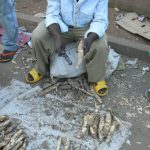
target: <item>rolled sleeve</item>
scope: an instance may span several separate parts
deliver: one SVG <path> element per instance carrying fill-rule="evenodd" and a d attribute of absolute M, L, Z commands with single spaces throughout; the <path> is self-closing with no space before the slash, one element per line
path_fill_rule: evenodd
<path fill-rule="evenodd" d="M 92 32 L 96 33 L 99 37 L 100 38 L 104 35 L 108 26 L 108 0 L 100 0 L 100 1 L 96 9 L 96 11 L 94 15 L 94 17 L 90 25 L 90 27 L 85 34 L 85 36 L 83 37 L 87 38 L 87 37 L 90 32 Z"/>
<path fill-rule="evenodd" d="M 52 24 L 56 23 L 59 24 L 61 31 L 62 32 L 66 32 L 68 31 L 68 27 L 62 20 L 60 14 L 60 2 L 61 4 L 60 0 L 47 0 L 48 5 L 47 6 L 46 16 L 45 23 L 46 27 L 47 27 Z"/>

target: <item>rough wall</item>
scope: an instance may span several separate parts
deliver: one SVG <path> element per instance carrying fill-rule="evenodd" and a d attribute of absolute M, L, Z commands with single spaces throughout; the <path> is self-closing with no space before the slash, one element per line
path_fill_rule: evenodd
<path fill-rule="evenodd" d="M 145 14 L 149 16 L 150 16 L 150 0 L 109 0 L 109 3 L 110 7 L 116 7 L 122 10 L 128 11 L 132 11 L 136 12 L 140 14 Z"/>

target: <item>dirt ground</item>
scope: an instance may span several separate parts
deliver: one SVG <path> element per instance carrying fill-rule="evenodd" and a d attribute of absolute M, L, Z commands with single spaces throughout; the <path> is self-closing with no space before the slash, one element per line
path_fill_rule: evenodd
<path fill-rule="evenodd" d="M 150 104 L 144 95 L 146 89 L 150 87 L 150 71 L 144 72 L 143 69 L 145 66 L 150 68 L 150 64 L 139 60 L 137 62 L 135 65 L 127 65 L 128 60 L 133 60 L 122 55 L 121 61 L 126 67 L 122 70 L 117 70 L 111 77 L 108 81 L 109 89 L 109 93 L 106 97 L 102 98 L 103 102 L 102 108 L 111 107 L 115 114 L 123 120 L 128 122 L 132 124 L 130 137 L 127 140 L 122 147 L 121 150 L 150 150 L 150 109 L 143 108 Z M 0 86 L 3 87 L 8 86 L 12 79 L 16 79 L 25 82 L 25 76 L 29 70 L 33 67 L 33 64 L 30 60 L 27 65 L 28 66 L 24 66 L 22 62 L 22 57 L 31 58 L 32 56 L 32 50 L 27 47 L 22 52 L 17 59 L 17 64 L 9 63 L 4 64 L 0 64 L 1 73 L 0 76 Z M 44 12 L 46 4 L 46 0 L 17 0 L 17 11 L 20 12 L 30 14 L 34 14 L 38 12 Z M 109 16 L 111 24 L 109 28 L 108 33 L 116 36 L 121 37 L 148 44 L 148 41 L 138 36 L 133 35 L 127 32 L 120 28 L 116 28 L 116 26 L 114 23 L 115 13 L 114 9 L 110 9 Z M 39 83 L 31 86 L 41 85 L 41 87 L 50 80 L 48 76 Z M 58 90 L 58 96 L 63 97 L 63 92 Z M 76 95 L 76 91 L 72 91 L 75 97 Z M 64 95 L 65 93 L 68 91 L 64 91 Z"/>
<path fill-rule="evenodd" d="M 150 145 L 149 141 L 150 137 L 150 110 L 143 108 L 150 104 L 144 95 L 145 91 L 150 85 L 148 81 L 150 80 L 150 72 L 144 72 L 143 69 L 145 67 L 150 67 L 150 64 L 138 60 L 137 65 L 126 65 L 126 62 L 133 59 L 122 56 L 120 61 L 125 64 L 125 69 L 116 71 L 114 73 L 108 81 L 109 89 L 109 93 L 107 97 L 102 98 L 103 102 L 102 106 L 102 110 L 105 108 L 111 108 L 115 114 L 123 120 L 128 122 L 132 124 L 131 130 L 131 134 L 127 141 L 120 150 L 146 150 L 150 149 Z M 1 72 L 0 81 L 1 79 L 0 85 L 2 88 L 8 86 L 12 79 L 16 79 L 20 81 L 25 82 L 25 76 L 30 68 L 34 65 L 30 60 L 25 67 L 22 62 L 22 57 L 28 58 L 32 58 L 32 50 L 29 48 L 25 48 L 16 60 L 17 64 L 9 63 L 4 64 L 0 64 Z M 76 89 L 71 91 L 74 103 L 80 104 L 78 103 L 84 104 L 81 98 L 83 96 L 81 92 L 81 97 L 77 95 Z M 39 83 L 31 86 L 35 87 L 37 85 L 43 86 L 44 84 L 50 81 L 50 77 L 46 77 Z M 57 91 L 51 94 L 55 94 L 63 99 L 68 91 Z M 86 104 L 87 103 L 86 97 L 83 98 Z M 90 108 L 93 105 L 91 101 Z"/>

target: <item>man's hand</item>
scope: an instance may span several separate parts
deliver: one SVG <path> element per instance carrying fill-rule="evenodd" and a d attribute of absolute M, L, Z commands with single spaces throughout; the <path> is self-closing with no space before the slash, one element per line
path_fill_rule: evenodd
<path fill-rule="evenodd" d="M 89 51 L 93 42 L 94 41 L 98 39 L 99 38 L 97 34 L 92 32 L 88 34 L 88 37 L 83 40 L 83 45 L 84 55 L 86 55 Z"/>
<path fill-rule="evenodd" d="M 84 54 L 85 56 L 87 52 L 88 53 L 90 49 L 92 42 L 88 39 L 90 38 L 85 38 L 83 41 L 83 46 Z"/>
<path fill-rule="evenodd" d="M 58 56 L 62 56 L 65 52 L 65 46 L 62 40 L 60 33 L 60 29 L 59 25 L 55 23 L 55 24 L 50 25 L 47 29 L 48 29 L 54 40 L 55 46 L 55 50 L 58 54 Z"/>
<path fill-rule="evenodd" d="M 58 54 L 58 56 L 62 56 L 65 52 L 65 46 L 63 42 L 61 37 L 59 37 L 61 36 L 57 37 L 54 39 L 55 45 L 55 49 L 56 47 L 55 52 L 59 53 Z"/>

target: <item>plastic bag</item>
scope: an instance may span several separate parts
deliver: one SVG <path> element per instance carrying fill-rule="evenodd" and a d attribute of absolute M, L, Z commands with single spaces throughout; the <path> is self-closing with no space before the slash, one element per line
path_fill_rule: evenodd
<path fill-rule="evenodd" d="M 78 69 L 76 68 L 77 62 L 77 43 L 71 43 L 66 46 L 66 53 L 69 57 L 72 62 L 72 65 L 69 65 L 63 57 L 59 57 L 55 52 L 51 57 L 50 74 L 51 77 L 64 78 L 68 78 L 80 76 L 82 74 L 86 72 L 85 63 L 85 59 L 83 62 L 79 67 Z M 118 65 L 120 57 L 120 55 L 116 53 L 113 49 L 110 49 L 107 63 L 106 76 L 106 78 L 109 78 L 113 72 L 114 72 Z"/>
<path fill-rule="evenodd" d="M 66 46 L 66 53 L 72 62 L 72 65 L 69 65 L 64 58 L 65 57 L 59 57 L 57 53 L 55 53 L 52 55 L 50 61 L 51 59 L 50 71 L 50 75 L 58 78 L 67 78 L 80 76 L 82 74 L 86 72 L 85 65 L 85 59 L 83 62 L 79 67 L 78 69 L 76 68 L 77 60 L 77 43 L 71 43 Z"/>

